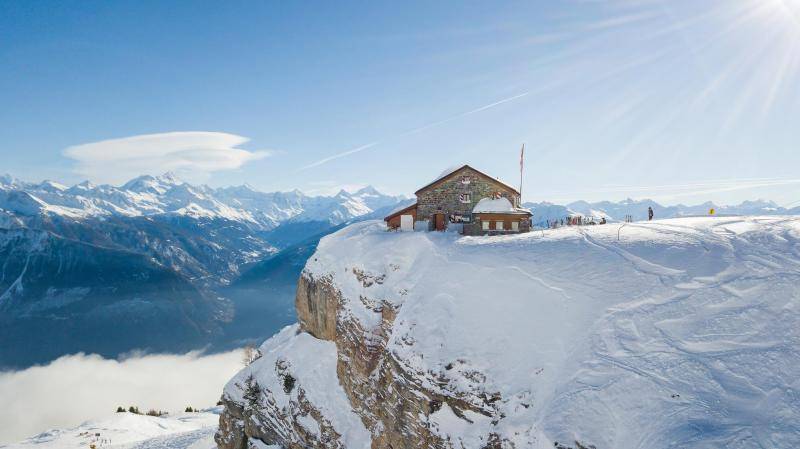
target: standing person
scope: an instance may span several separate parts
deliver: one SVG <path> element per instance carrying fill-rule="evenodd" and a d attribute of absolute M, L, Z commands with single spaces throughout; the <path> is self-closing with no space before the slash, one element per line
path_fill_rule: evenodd
<path fill-rule="evenodd" d="M 648 207 L 648 221 L 651 221 L 653 219 L 654 213 L 652 207 Z"/>

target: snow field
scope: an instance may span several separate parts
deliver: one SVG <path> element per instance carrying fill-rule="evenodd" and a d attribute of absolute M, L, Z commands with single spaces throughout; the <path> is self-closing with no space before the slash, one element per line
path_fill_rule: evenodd
<path fill-rule="evenodd" d="M 441 431 L 468 447 L 479 447 L 480 436 L 495 430 L 524 447 L 576 441 L 613 448 L 800 447 L 800 314 L 800 217 L 688 217 L 635 224 L 563 228 L 512 236 L 462 237 L 446 233 L 386 233 L 381 222 L 356 224 L 324 239 L 305 269 L 316 278 L 330 277 L 347 301 L 344 313 L 359 320 L 369 332 L 381 318 L 358 298 L 383 299 L 400 307 L 388 348 L 410 372 L 418 373 L 427 387 L 452 396 L 498 394 L 503 398 L 498 406 L 505 417 L 495 425 L 488 420 L 454 421 L 444 407 L 431 417 Z M 366 284 L 354 275 L 353 268 L 381 281 Z"/>
<path fill-rule="evenodd" d="M 98 449 L 216 449 L 213 436 L 217 428 L 221 406 L 201 412 L 193 413 L 178 413 L 162 417 L 157 417 L 127 413 L 117 413 L 107 419 L 87 422 L 71 429 L 58 429 L 47 431 L 18 443 L 0 447 L 6 449 L 87 449 L 92 443 Z"/>

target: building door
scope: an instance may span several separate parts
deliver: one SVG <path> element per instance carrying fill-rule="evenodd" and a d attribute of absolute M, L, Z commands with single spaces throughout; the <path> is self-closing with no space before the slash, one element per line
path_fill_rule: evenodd
<path fill-rule="evenodd" d="M 436 213 L 438 214 L 434 214 L 435 222 L 435 230 L 440 231 L 444 231 L 445 229 L 445 218 L 444 214 Z"/>
<path fill-rule="evenodd" d="M 412 215 L 406 214 L 408 215 L 401 215 L 400 226 L 400 230 L 403 231 L 413 231 L 414 229 L 414 220 Z"/>

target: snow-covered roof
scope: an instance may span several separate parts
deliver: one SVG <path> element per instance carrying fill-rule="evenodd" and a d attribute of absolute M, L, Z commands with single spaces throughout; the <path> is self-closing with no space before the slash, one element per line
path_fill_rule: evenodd
<path fill-rule="evenodd" d="M 458 166 L 450 167 L 444 170 L 441 174 L 428 184 L 422 187 L 415 192 L 416 195 L 421 191 L 436 184 L 441 181 L 448 177 L 454 173 L 464 168 L 469 168 L 474 171 L 483 176 L 508 188 L 517 193 L 519 193 L 517 189 L 509 184 L 502 181 L 497 178 L 492 177 L 485 173 L 472 167 L 467 164 Z"/>
<path fill-rule="evenodd" d="M 465 165 L 461 164 L 463 165 L 457 165 L 451 166 L 442 171 L 432 182 L 435 182 L 450 175 L 451 174 L 465 166 Z"/>
<path fill-rule="evenodd" d="M 383 220 L 387 220 L 396 215 L 402 212 L 405 212 L 417 206 L 417 205 L 416 201 L 412 203 L 405 203 L 397 207 L 390 212 Z"/>
<path fill-rule="evenodd" d="M 496 199 L 484 198 L 479 201 L 472 210 L 473 213 L 497 213 L 530 214 L 529 210 L 514 207 L 510 201 L 506 198 L 502 197 Z"/>
<path fill-rule="evenodd" d="M 500 212 L 510 212 L 514 211 L 514 207 L 508 199 L 500 197 L 496 199 L 484 198 L 479 201 L 473 209 L 473 213 Z"/>

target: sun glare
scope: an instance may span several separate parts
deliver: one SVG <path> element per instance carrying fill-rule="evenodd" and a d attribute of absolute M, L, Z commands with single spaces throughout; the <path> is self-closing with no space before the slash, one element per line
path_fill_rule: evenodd
<path fill-rule="evenodd" d="M 782 101 L 794 102 L 799 100 L 793 88 L 800 80 L 800 0 L 744 0 L 728 3 L 713 17 L 721 30 L 705 45 L 714 52 L 721 51 L 729 55 L 726 65 L 718 67 L 709 89 L 715 91 L 716 85 L 737 80 L 741 87 L 731 100 L 730 116 L 728 120 L 728 127 L 734 127 L 742 111 L 752 109 L 760 112 L 765 118 L 773 112 L 777 104 Z"/>

